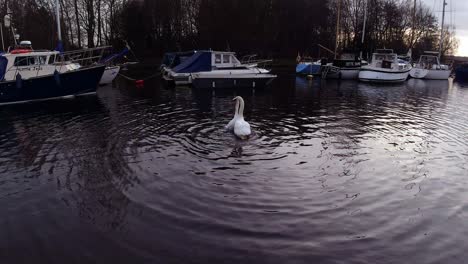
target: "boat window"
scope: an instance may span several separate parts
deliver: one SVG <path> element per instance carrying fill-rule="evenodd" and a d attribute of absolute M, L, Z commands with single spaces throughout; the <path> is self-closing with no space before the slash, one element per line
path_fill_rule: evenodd
<path fill-rule="evenodd" d="M 25 66 L 34 65 L 35 63 L 35 58 L 30 56 L 22 56 L 20 57 L 16 57 L 14 62 L 14 66 Z"/>
<path fill-rule="evenodd" d="M 375 60 L 384 60 L 385 58 L 385 56 L 383 55 L 376 55 L 375 58 Z"/>
<path fill-rule="evenodd" d="M 19 57 L 16 57 L 14 62 L 14 66 L 23 66 L 38 65 L 42 65 L 46 64 L 47 60 L 47 56 L 23 56 Z"/>
<path fill-rule="evenodd" d="M 54 54 L 52 55 L 51 55 L 49 60 L 49 64 L 51 64 L 55 63 L 56 57 L 56 55 Z"/>
<path fill-rule="evenodd" d="M 217 64 L 221 64 L 222 60 L 221 59 L 221 54 L 215 54 L 215 63 Z"/>
<path fill-rule="evenodd" d="M 36 65 L 42 65 L 46 64 L 47 58 L 47 56 L 37 56 L 35 62 Z"/>
<path fill-rule="evenodd" d="M 230 63 L 230 55 L 223 55 L 223 63 Z"/>

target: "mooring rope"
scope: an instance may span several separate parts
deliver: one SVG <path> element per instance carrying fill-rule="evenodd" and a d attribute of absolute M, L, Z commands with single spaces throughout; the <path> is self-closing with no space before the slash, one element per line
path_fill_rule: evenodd
<path fill-rule="evenodd" d="M 142 79 L 138 79 L 132 78 L 128 76 L 121 73 L 119 73 L 119 76 L 121 76 L 126 79 L 130 81 L 135 81 L 140 80 L 145 81 L 151 79 L 160 75 L 162 74 L 159 72 L 156 73 Z"/>

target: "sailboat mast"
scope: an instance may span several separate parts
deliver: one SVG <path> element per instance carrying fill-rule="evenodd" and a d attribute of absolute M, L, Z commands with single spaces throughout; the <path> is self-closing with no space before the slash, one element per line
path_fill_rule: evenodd
<path fill-rule="evenodd" d="M 445 10 L 446 4 L 447 6 L 446 0 L 443 0 L 443 9 L 442 14 L 441 31 L 440 38 L 439 55 L 439 61 L 442 55 L 443 46 L 444 36 L 444 30 L 445 14 Z"/>
<path fill-rule="evenodd" d="M 60 9 L 59 0 L 57 0 L 55 1 L 56 5 L 56 19 L 57 25 L 58 43 L 58 47 L 59 51 L 62 51 L 63 47 L 62 40 L 61 28 L 60 19 Z"/>
<path fill-rule="evenodd" d="M 363 57 L 363 52 L 362 50 L 364 46 L 365 36 L 366 27 L 367 17 L 368 7 L 367 9 L 368 0 L 364 0 L 365 2 L 364 13 L 364 17 L 362 33 L 361 44 L 360 59 L 364 58 Z"/>
<path fill-rule="evenodd" d="M 414 0 L 413 15 L 412 28 L 411 32 L 411 36 L 410 49 L 412 49 L 414 44 L 415 29 L 416 25 L 416 12 L 417 4 L 417 0 Z"/>
<path fill-rule="evenodd" d="M 337 54 L 339 42 L 340 26 L 341 7 L 341 0 L 338 0 L 338 6 L 337 21 L 336 32 L 336 36 L 335 51 L 334 56 L 335 60 L 337 58 Z"/>

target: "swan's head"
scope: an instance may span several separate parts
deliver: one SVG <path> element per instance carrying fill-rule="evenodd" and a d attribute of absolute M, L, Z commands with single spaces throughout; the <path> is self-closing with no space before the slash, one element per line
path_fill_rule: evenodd
<path fill-rule="evenodd" d="M 240 102 L 244 101 L 242 97 L 240 96 L 235 96 L 237 97 L 233 98 L 233 101 L 242 101 Z"/>

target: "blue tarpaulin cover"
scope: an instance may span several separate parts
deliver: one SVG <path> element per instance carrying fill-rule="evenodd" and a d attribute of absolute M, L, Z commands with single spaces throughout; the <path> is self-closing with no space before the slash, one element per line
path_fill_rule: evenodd
<path fill-rule="evenodd" d="M 8 59 L 0 54 L 0 81 L 3 81 L 5 76 L 7 66 L 8 62 Z"/>
<path fill-rule="evenodd" d="M 177 73 L 190 73 L 207 71 L 211 71 L 212 67 L 211 62 L 212 57 L 212 53 L 208 51 L 201 51 L 196 53 L 191 57 L 183 62 L 179 65 L 177 67 L 173 68 L 173 71 Z"/>

